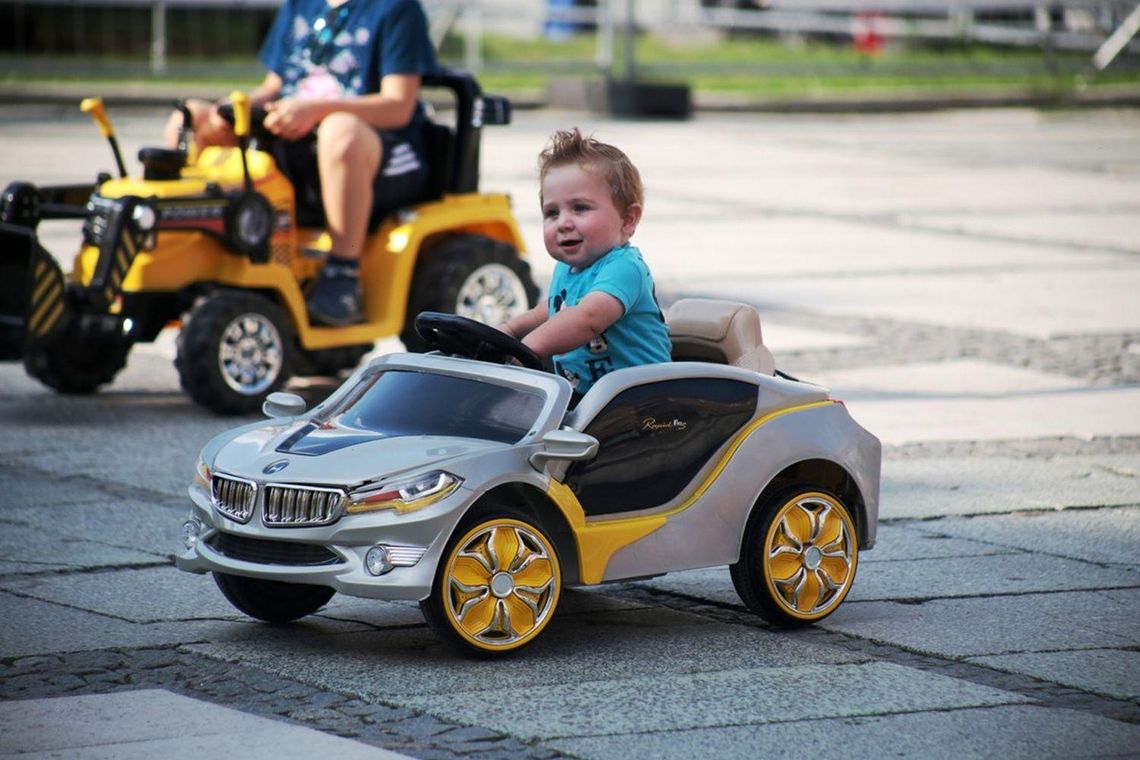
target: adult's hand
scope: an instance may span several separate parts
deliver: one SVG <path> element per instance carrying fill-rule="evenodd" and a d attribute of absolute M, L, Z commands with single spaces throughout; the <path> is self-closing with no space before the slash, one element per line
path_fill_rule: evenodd
<path fill-rule="evenodd" d="M 207 110 L 199 117 L 195 113 L 195 136 L 199 146 L 214 145 L 236 145 L 236 137 L 232 125 L 221 116 L 218 111 L 219 104 L 210 104 Z"/>
<path fill-rule="evenodd" d="M 280 100 L 267 102 L 265 106 L 267 114 L 264 125 L 268 131 L 286 140 L 298 140 L 312 132 L 327 113 L 327 107 L 320 102 L 293 98 L 286 98 Z"/>
<path fill-rule="evenodd" d="M 190 112 L 195 143 L 199 149 L 211 145 L 232 146 L 237 143 L 232 127 L 218 112 L 218 104 L 198 99 L 188 99 L 184 104 Z M 172 148 L 178 144 L 180 132 L 183 126 L 183 115 L 175 110 L 167 124 L 164 132 L 167 145 Z"/>

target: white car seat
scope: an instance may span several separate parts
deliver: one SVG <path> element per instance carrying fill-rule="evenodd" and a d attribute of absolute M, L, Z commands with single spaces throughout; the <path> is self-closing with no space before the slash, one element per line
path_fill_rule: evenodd
<path fill-rule="evenodd" d="M 775 362 L 770 350 L 763 345 L 760 318 L 756 308 L 742 303 L 711 299 L 689 298 L 678 300 L 669 309 L 666 318 L 673 347 L 672 353 L 674 361 L 703 361 L 727 364 L 767 375 L 775 374 Z"/>

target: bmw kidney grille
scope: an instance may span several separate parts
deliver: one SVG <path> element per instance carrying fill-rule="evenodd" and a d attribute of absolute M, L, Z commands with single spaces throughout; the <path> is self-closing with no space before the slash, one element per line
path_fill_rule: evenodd
<path fill-rule="evenodd" d="M 340 517 L 345 498 L 344 492 L 334 489 L 274 484 L 266 485 L 263 518 L 264 524 L 270 526 L 295 527 L 327 525 L 335 521 Z"/>
<path fill-rule="evenodd" d="M 247 522 L 253 513 L 256 499 L 257 485 L 252 482 L 228 476 L 224 476 L 215 474 L 211 483 L 211 498 L 216 509 L 226 516 L 238 522 L 243 523 Z"/>

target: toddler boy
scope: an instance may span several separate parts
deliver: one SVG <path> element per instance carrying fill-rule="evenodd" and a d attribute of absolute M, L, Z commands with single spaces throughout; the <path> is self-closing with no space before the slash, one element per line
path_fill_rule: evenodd
<path fill-rule="evenodd" d="M 538 158 L 544 245 L 556 262 L 547 302 L 507 322 L 501 329 L 517 338 L 542 357 L 553 359 L 555 372 L 569 379 L 577 394 L 585 394 L 599 378 L 616 369 L 671 360 L 667 326 L 656 300 L 652 276 L 639 251 L 629 241 L 642 217 L 643 189 L 638 170 L 620 149 L 583 135 L 576 129 L 556 132 Z"/>

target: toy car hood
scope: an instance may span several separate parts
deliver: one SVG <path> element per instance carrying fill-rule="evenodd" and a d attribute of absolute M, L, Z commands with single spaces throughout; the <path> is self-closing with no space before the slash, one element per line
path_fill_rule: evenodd
<path fill-rule="evenodd" d="M 352 486 L 374 479 L 378 474 L 397 475 L 405 471 L 432 467 L 451 460 L 479 455 L 491 451 L 509 448 L 509 444 L 465 438 L 449 438 L 433 436 L 386 437 L 378 434 L 323 428 L 310 422 L 298 422 L 284 427 L 268 426 L 242 432 L 218 449 L 210 466 L 213 471 L 248 479 L 264 480 L 268 477 L 281 482 L 297 482 Z"/>
<path fill-rule="evenodd" d="M 570 388 L 565 379 L 537 371 L 463 359 L 416 354 L 395 354 L 381 357 L 355 372 L 333 395 L 313 409 L 296 417 L 257 422 L 228 431 L 212 439 L 202 450 L 203 463 L 212 471 L 251 480 L 319 484 L 351 487 L 413 470 L 422 470 L 449 462 L 452 469 L 464 469 L 459 460 L 477 459 L 486 454 L 538 441 L 545 433 L 560 426 L 570 397 Z M 387 371 L 414 373 L 424 378 L 445 376 L 529 391 L 544 400 L 531 426 L 520 439 L 509 443 L 489 438 L 422 434 L 390 435 L 346 425 L 329 413 L 373 375 Z M 438 404 L 445 407 L 449 400 L 440 397 Z"/>

